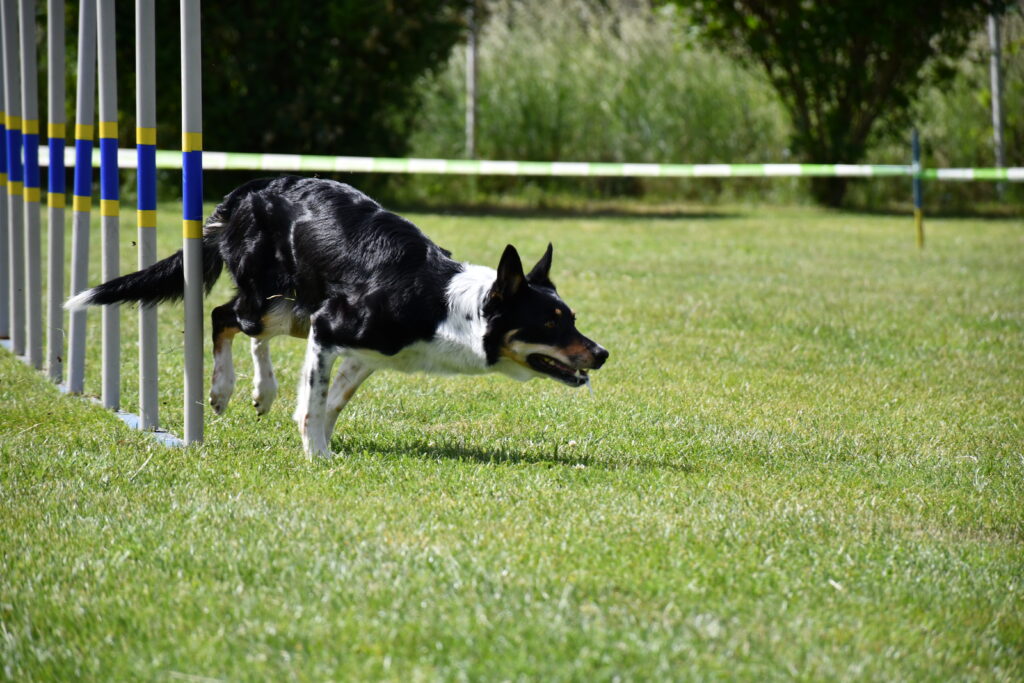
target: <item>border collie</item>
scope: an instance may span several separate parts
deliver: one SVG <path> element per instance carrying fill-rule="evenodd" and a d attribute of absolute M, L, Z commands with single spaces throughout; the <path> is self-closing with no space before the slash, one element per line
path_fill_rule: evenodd
<path fill-rule="evenodd" d="M 576 330 L 573 310 L 560 298 L 550 277 L 552 245 L 528 274 L 514 246 L 507 245 L 496 269 L 457 262 L 412 224 L 348 185 L 328 180 L 289 176 L 248 182 L 227 195 L 203 226 L 204 283 L 207 294 L 226 264 L 238 290 L 232 300 L 212 310 L 213 366 L 210 402 L 216 413 L 224 412 L 236 384 L 230 345 L 239 330 L 250 336 L 254 370 L 253 404 L 260 415 L 268 412 L 278 391 L 267 344 L 272 337 L 285 334 L 309 339 L 294 414 L 307 456 L 330 457 L 329 441 L 339 414 L 361 384 L 376 369 L 393 369 L 406 372 L 469 373 L 498 372 L 522 381 L 545 375 L 575 388 L 589 382 L 587 371 L 602 367 L 609 352 Z M 178 252 L 148 268 L 112 280 L 70 298 L 65 308 L 138 302 L 144 305 L 181 298 L 184 286 L 182 252 Z M 338 356 L 344 359 L 330 387 L 330 372 Z"/>

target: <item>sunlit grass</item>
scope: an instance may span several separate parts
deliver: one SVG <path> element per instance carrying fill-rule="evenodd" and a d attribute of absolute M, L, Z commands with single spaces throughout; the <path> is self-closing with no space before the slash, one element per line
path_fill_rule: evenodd
<path fill-rule="evenodd" d="M 499 377 L 440 378 L 379 373 L 370 378 L 339 422 L 332 464 L 308 464 L 290 416 L 303 343 L 280 338 L 274 351 L 282 392 L 271 414 L 258 419 L 248 404 L 250 364 L 244 343 L 236 342 L 239 391 L 224 417 L 206 416 L 206 443 L 190 450 L 165 450 L 88 402 L 64 397 L 7 353 L 0 354 L 0 673 L 9 679 L 328 678 L 554 679 L 743 677 L 917 679 L 1019 679 L 1024 672 L 1022 495 L 1024 491 L 1024 222 L 930 219 L 928 248 L 916 251 L 909 218 L 766 209 L 665 217 L 410 216 L 459 259 L 493 265 L 508 241 L 535 260 L 550 239 L 555 245 L 554 280 L 579 315 L 579 327 L 611 350 L 609 365 L 594 375 L 595 396 L 548 382 L 516 383 Z M 161 417 L 173 432 L 181 429 L 181 308 L 169 305 L 161 311 Z M 125 308 L 122 403 L 136 411 L 134 311 Z M 162 256 L 176 248 L 180 224 L 171 206 L 160 214 Z M 94 326 L 87 390 L 99 392 L 98 337 Z M 208 309 L 230 295 L 226 277 L 208 301 Z M 133 260 L 129 227 L 123 231 L 125 270 Z"/>

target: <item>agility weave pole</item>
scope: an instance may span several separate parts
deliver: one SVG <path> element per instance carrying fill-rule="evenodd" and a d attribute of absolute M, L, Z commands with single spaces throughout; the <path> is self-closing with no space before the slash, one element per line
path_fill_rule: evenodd
<path fill-rule="evenodd" d="M 64 329 L 63 320 L 65 212 L 66 190 L 64 157 L 66 128 L 65 111 L 65 59 L 64 0 L 47 0 L 48 124 L 47 128 L 49 165 L 47 202 L 48 208 L 48 261 L 47 341 L 46 364 L 50 380 L 59 384 L 63 378 L 63 351 Z"/>
<path fill-rule="evenodd" d="M 96 17 L 95 0 L 80 0 L 79 15 L 75 138 L 74 155 L 71 163 L 74 167 L 72 226 L 71 295 L 76 295 L 88 288 L 88 267 L 91 209 L 92 181 L 93 125 L 94 113 Z M 68 362 L 68 391 L 78 395 L 84 391 L 86 311 L 80 310 L 69 313 Z"/>
<path fill-rule="evenodd" d="M 101 163 L 100 170 L 100 201 L 102 256 L 101 261 L 101 280 L 106 282 L 119 276 L 119 176 L 117 162 L 118 144 L 116 86 L 116 50 L 113 0 L 98 0 L 97 20 L 99 89 L 99 130 Z M 117 411 L 120 403 L 120 308 L 116 306 L 105 306 L 101 308 L 102 324 L 102 388 L 101 399 L 104 407 Z"/>
<path fill-rule="evenodd" d="M 183 204 L 183 240 L 185 332 L 184 427 L 184 439 L 187 444 L 203 439 L 203 312 L 202 223 L 203 219 L 202 192 L 203 153 L 202 144 L 200 0 L 181 0 L 182 134 Z"/>
<path fill-rule="evenodd" d="M 8 258 L 7 262 L 9 303 L 9 334 L 12 351 L 20 356 L 25 354 L 25 296 L 23 198 L 23 178 L 20 86 L 19 49 L 17 6 L 12 2 L 4 0 L 2 8 L 4 71 L 4 88 L 6 120 L 7 203 Z"/>
<path fill-rule="evenodd" d="M 0 296 L 0 336 L 11 336 L 3 345 L 37 369 L 43 368 L 39 166 L 49 166 L 48 201 L 49 242 L 46 365 L 49 378 L 58 384 L 63 376 L 64 222 L 66 166 L 74 166 L 71 295 L 88 289 L 88 264 L 94 156 L 100 168 L 100 201 L 103 281 L 119 275 L 119 163 L 124 157 L 118 147 L 114 13 L 114 0 L 81 0 L 79 8 L 78 75 L 74 151 L 65 149 L 64 88 L 64 0 L 47 0 L 47 39 L 49 112 L 47 160 L 40 160 L 34 0 L 3 0 L 1 7 L 4 111 L 0 114 L 0 181 L 6 191 L 0 194 Z M 199 0 L 182 0 L 183 65 L 187 68 L 183 93 L 186 144 L 178 166 L 185 170 L 185 262 L 199 278 L 186 276 L 186 311 L 193 313 L 186 325 L 186 359 L 193 359 L 191 376 L 186 378 L 186 431 L 188 443 L 202 439 L 202 266 L 201 261 L 202 175 L 199 39 Z M 156 153 L 154 21 L 153 0 L 136 0 L 137 157 L 123 166 L 139 169 L 137 221 L 140 269 L 156 261 Z M 102 314 L 102 404 L 131 427 L 151 431 L 165 445 L 184 445 L 181 441 L 158 427 L 156 312 L 152 305 L 140 308 L 140 417 L 120 411 L 120 318 L 117 307 L 104 307 Z M 76 395 L 84 391 L 85 310 L 70 313 L 67 362 L 68 382 L 60 389 Z M 97 61 L 99 66 L 99 126 L 93 125 Z M 99 129 L 99 150 L 93 147 L 94 132 Z"/>
<path fill-rule="evenodd" d="M 156 194 L 157 186 L 155 154 L 156 150 L 155 37 L 154 0 L 136 0 L 136 92 L 137 222 L 138 266 L 140 271 L 156 262 Z M 158 390 L 157 322 L 157 306 L 144 305 L 139 308 L 139 397 L 141 429 L 153 429 L 159 425 Z"/>

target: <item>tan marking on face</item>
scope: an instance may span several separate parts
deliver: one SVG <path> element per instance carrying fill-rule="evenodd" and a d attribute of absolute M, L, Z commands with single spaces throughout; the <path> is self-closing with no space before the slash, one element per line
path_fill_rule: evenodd
<path fill-rule="evenodd" d="M 590 353 L 588 348 L 583 343 L 574 343 L 564 348 L 565 353 L 571 356 L 584 356 Z"/>
<path fill-rule="evenodd" d="M 561 316 L 563 313 L 563 311 L 559 308 L 555 308 L 554 310 L 554 314 L 557 316 Z"/>

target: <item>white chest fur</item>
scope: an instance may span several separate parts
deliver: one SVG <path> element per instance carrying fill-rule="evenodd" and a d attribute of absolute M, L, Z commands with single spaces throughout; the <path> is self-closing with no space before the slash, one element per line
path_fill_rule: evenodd
<path fill-rule="evenodd" d="M 487 326 L 481 311 L 484 298 L 495 281 L 496 273 L 493 269 L 481 266 L 466 264 L 465 269 L 451 280 L 446 291 L 448 314 L 439 326 L 433 339 L 428 342 L 416 342 L 391 357 L 368 350 L 352 350 L 346 354 L 359 359 L 375 369 L 390 369 L 406 372 L 422 372 L 446 374 L 475 374 L 487 372 L 492 369 L 488 366 L 483 344 Z"/>

